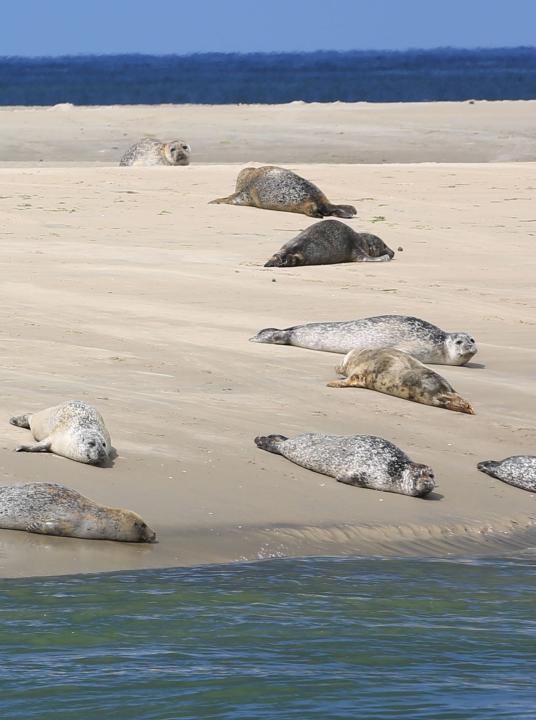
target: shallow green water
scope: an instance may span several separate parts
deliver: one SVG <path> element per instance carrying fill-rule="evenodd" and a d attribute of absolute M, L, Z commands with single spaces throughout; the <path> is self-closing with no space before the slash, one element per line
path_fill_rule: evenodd
<path fill-rule="evenodd" d="M 162 720 L 239 719 L 385 718 L 444 719 L 536 718 L 536 692 L 533 679 L 536 656 L 536 562 L 519 560 L 475 561 L 351 559 L 276 560 L 244 565 L 0 582 L 0 718 L 81 720 L 86 718 Z"/>

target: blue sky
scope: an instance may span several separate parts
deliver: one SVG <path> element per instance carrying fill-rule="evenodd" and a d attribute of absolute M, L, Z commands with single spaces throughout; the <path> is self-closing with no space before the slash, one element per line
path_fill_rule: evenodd
<path fill-rule="evenodd" d="M 267 51 L 431 48 L 442 46 L 467 47 L 506 47 L 536 44 L 536 0 L 158 0 L 6 0 L 2 4 L 2 22 L 0 28 L 0 55 L 34 56 L 91 53 L 125 53 L 134 52 L 156 54 L 218 51 L 231 52 Z"/>

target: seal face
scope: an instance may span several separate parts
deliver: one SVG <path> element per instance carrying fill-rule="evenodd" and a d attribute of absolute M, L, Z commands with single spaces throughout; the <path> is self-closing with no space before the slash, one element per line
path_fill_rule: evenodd
<path fill-rule="evenodd" d="M 103 463 L 109 458 L 111 450 L 111 439 L 102 417 L 96 408 L 82 401 L 70 401 L 33 414 L 27 414 L 10 418 L 10 423 L 16 426 L 30 429 L 34 438 L 38 443 L 34 445 L 21 445 L 15 449 L 19 452 L 51 452 L 79 462 L 97 465 Z"/>
<path fill-rule="evenodd" d="M 351 218 L 356 214 L 355 207 L 348 205 L 333 205 L 316 185 L 287 169 L 275 166 L 263 166 L 258 168 L 245 168 L 239 174 L 237 179 L 235 193 L 229 196 L 215 199 L 210 203 L 250 206 L 262 209 L 301 213 L 311 217 L 320 218 L 333 215 L 338 217 Z"/>
<path fill-rule="evenodd" d="M 509 457 L 500 461 L 489 460 L 478 463 L 477 468 L 481 471 L 506 483 L 515 487 L 532 492 L 536 492 L 536 456 L 520 455 Z"/>
<path fill-rule="evenodd" d="M 90 539 L 111 540 L 129 542 L 153 542 L 156 536 L 139 515 L 128 510 L 107 507 L 96 503 L 77 492 L 63 485 L 50 483 L 29 483 L 24 485 L 0 486 L 0 528 L 24 531 L 41 534 Z"/>
<path fill-rule="evenodd" d="M 344 322 L 322 322 L 290 327 L 285 329 L 267 328 L 262 330 L 250 340 L 254 342 L 291 345 L 314 350 L 346 354 L 353 349 L 375 349 L 394 348 L 404 351 L 423 363 L 457 365 L 464 365 L 476 354 L 477 348 L 474 338 L 466 332 L 448 333 L 426 321 L 412 316 L 384 315 Z"/>
<path fill-rule="evenodd" d="M 329 219 L 322 222 L 315 223 L 287 243 L 265 263 L 265 267 L 288 267 L 353 262 L 379 262 L 391 260 L 395 253 L 378 237 L 368 233 L 357 233 L 349 226 L 337 220 Z"/>
<path fill-rule="evenodd" d="M 120 160 L 119 166 L 138 166 L 179 165 L 184 166 L 189 164 L 191 152 L 190 146 L 182 140 L 174 140 L 168 143 L 164 143 L 156 139 L 145 137 L 130 147 Z"/>
<path fill-rule="evenodd" d="M 457 393 L 443 377 L 406 353 L 395 349 L 391 348 L 382 350 L 353 350 L 346 355 L 341 365 L 335 369 L 337 373 L 345 376 L 346 380 L 339 380 L 328 383 L 328 387 L 349 387 L 366 388 L 405 399 L 424 404 L 474 415 L 473 407 Z"/>
<path fill-rule="evenodd" d="M 354 486 L 418 497 L 424 497 L 435 488 L 434 472 L 428 466 L 415 463 L 399 448 L 383 438 L 368 435 L 340 436 L 306 433 L 290 438 L 280 435 L 261 436 L 254 439 L 259 448 L 285 457 L 300 466 L 335 478 L 339 482 Z"/>

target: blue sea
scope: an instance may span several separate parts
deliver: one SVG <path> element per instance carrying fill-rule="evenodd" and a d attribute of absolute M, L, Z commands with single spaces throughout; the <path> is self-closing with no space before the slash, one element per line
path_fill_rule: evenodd
<path fill-rule="evenodd" d="M 300 560 L 275 560 L 249 564 L 40 579 L 0 581 L 0 717 L 4 720 L 80 720 L 99 718 L 119 720 L 332 720 L 336 719 L 479 720 L 536 718 L 536 693 L 533 674 L 536 661 L 536 561 L 527 559 L 444 560 L 328 558 Z"/>
<path fill-rule="evenodd" d="M 128 55 L 45 58 L 0 58 L 0 105 L 49 105 L 66 102 L 82 105 L 185 103 L 216 104 L 247 103 L 284 103 L 295 100 L 326 102 L 337 101 L 401 102 L 481 99 L 492 100 L 536 99 L 536 47 L 462 50 L 448 48 L 433 50 L 290 53 L 224 54 L 219 53 L 161 56 Z"/>

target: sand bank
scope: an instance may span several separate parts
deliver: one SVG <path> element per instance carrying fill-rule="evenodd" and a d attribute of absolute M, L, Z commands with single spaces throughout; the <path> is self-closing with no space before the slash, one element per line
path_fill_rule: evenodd
<path fill-rule="evenodd" d="M 9 531 L 0 531 L 0 574 L 5 576 L 135 568 L 307 554 L 486 551 L 536 521 L 536 498 L 477 472 L 476 461 L 535 451 L 536 274 L 534 193 L 536 164 L 483 165 L 296 165 L 292 168 L 319 184 L 334 202 L 354 203 L 359 213 L 351 226 L 378 234 L 393 248 L 404 247 L 392 263 L 277 269 L 261 267 L 273 251 L 312 221 L 304 216 L 206 204 L 211 199 L 231 191 L 240 165 L 195 165 L 185 168 L 2 169 L 0 268 L 3 279 L 1 319 L 0 482 L 62 481 L 98 501 L 137 510 L 157 532 L 161 543 L 149 546 L 62 539 Z M 481 348 L 470 368 L 437 368 L 477 410 L 475 417 L 449 412 L 364 390 L 339 391 L 325 387 L 340 356 L 247 341 L 259 328 L 319 320 L 348 319 L 383 313 L 413 313 L 450 330 L 470 330 Z M 416 460 L 433 466 L 440 485 L 429 501 L 346 487 L 255 448 L 254 435 L 276 432 L 289 435 L 305 431 L 378 434 L 400 445 Z M 28 432 L 8 425 L 9 415 L 36 410 L 73 397 L 97 404 L 106 419 L 118 456 L 112 468 L 92 468 L 50 455 L 12 453 Z"/>
<path fill-rule="evenodd" d="M 413 103 L 374 104 L 368 103 L 305 103 L 300 101 L 284 105 L 194 106 L 183 105 L 84 107 L 62 105 L 49 108 L 0 108 L 0 163 L 86 164 L 116 165 L 127 147 L 147 133 L 167 140 L 178 137 L 192 144 L 192 162 L 247 162 L 252 160 L 271 163 L 372 163 L 532 161 L 536 159 L 536 101 Z"/>

